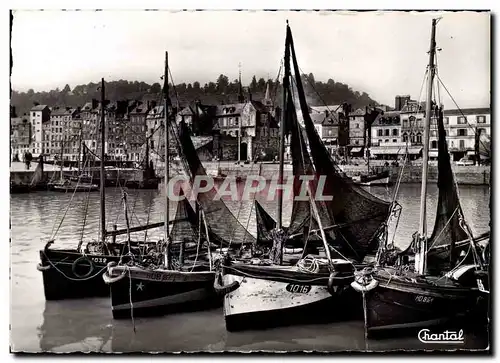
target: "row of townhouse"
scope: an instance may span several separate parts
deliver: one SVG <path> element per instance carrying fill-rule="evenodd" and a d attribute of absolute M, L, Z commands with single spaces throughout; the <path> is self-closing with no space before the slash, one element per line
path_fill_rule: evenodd
<path fill-rule="evenodd" d="M 370 154 L 375 157 L 386 159 L 396 159 L 407 153 L 414 159 L 421 157 L 423 146 L 425 107 L 425 102 L 419 103 L 408 99 L 399 110 L 385 112 L 377 117 L 371 126 L 370 143 Z M 491 137 L 491 108 L 469 108 L 465 109 L 444 109 L 443 118 L 449 152 L 455 161 L 465 156 L 474 154 L 477 138 L 484 136 Z M 429 157 L 433 159 L 437 158 L 438 133 L 436 116 L 432 114 L 431 119 L 429 140 L 430 144 Z M 365 146 L 361 143 L 362 138 L 358 137 L 356 145 Z M 359 126 L 364 125 L 361 121 L 355 123 Z M 356 138 L 351 140 L 356 142 Z"/>

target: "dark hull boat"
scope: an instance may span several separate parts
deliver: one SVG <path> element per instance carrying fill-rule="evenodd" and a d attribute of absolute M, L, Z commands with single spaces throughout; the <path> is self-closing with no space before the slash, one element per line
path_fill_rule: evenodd
<path fill-rule="evenodd" d="M 372 335 L 378 331 L 390 331 L 398 329 L 425 328 L 473 316 L 484 297 L 488 298 L 489 292 L 487 261 L 479 242 L 489 239 L 489 233 L 473 238 L 472 233 L 465 219 L 450 161 L 447 145 L 443 119 L 443 110 L 432 102 L 433 79 L 435 70 L 434 63 L 436 19 L 432 23 L 431 49 L 429 53 L 428 91 L 426 105 L 425 131 L 422 180 L 420 222 L 419 232 L 414 234 L 409 249 L 398 254 L 393 267 L 381 257 L 391 250 L 382 243 L 379 250 L 376 268 L 372 271 L 365 269 L 357 273 L 352 287 L 363 294 L 366 335 Z M 438 131 L 438 198 L 436 215 L 431 236 L 427 236 L 426 206 L 427 172 L 430 121 L 432 116 L 436 118 Z M 414 264 L 410 264 L 410 257 L 414 257 Z"/>
<path fill-rule="evenodd" d="M 102 277 L 107 267 L 108 263 L 121 261 L 127 263 L 131 258 L 139 259 L 145 251 L 156 245 L 155 243 L 139 242 L 116 243 L 116 236 L 129 232 L 145 230 L 148 226 L 128 228 L 124 231 L 116 230 L 112 232 L 106 231 L 105 210 L 104 165 L 102 163 L 100 173 L 102 182 L 99 189 L 101 193 L 100 198 L 100 208 L 101 240 L 87 243 L 82 250 L 82 241 L 79 242 L 77 247 L 73 249 L 56 249 L 51 246 L 54 242 L 53 238 L 47 243 L 44 249 L 40 251 L 40 262 L 37 266 L 38 270 L 42 272 L 45 296 L 47 300 L 53 300 L 105 296 L 109 296 L 109 288 L 104 282 Z M 101 125 L 105 124 L 104 95 L 104 79 L 102 79 L 101 92 Z M 75 190 L 73 182 L 63 182 L 64 187 L 63 191 L 71 192 Z M 101 127 L 101 143 L 105 144 L 105 127 Z M 104 159 L 104 149 L 101 148 L 101 159 Z M 113 235 L 111 243 L 105 239 Z M 77 190 L 89 192 L 89 187 L 84 190 Z M 77 184 L 81 186 L 86 186 L 86 184 Z"/>
<path fill-rule="evenodd" d="M 427 328 L 437 325 L 441 325 L 463 317 L 468 313 L 472 311 L 481 292 L 476 288 L 465 287 L 456 281 L 445 279 L 418 276 L 412 281 L 406 276 L 402 277 L 397 275 L 389 268 L 379 270 L 374 277 L 378 284 L 378 287 L 363 294 L 366 316 L 365 315 L 366 331 L 369 336 L 373 336 L 376 332 L 386 330 L 421 328 Z"/>
<path fill-rule="evenodd" d="M 123 244 L 116 244 L 115 247 L 110 247 L 104 252 L 99 244 L 89 243 L 86 249 L 83 253 L 77 249 L 57 249 L 49 248 L 52 242 L 48 242 L 44 249 L 40 251 L 40 258 L 41 262 L 37 265 L 37 269 L 42 272 L 44 288 L 44 292 L 46 300 L 55 300 L 109 296 L 109 287 L 104 282 L 102 277 L 110 262 L 118 263 L 121 257 L 126 262 L 130 260 L 130 257 L 124 256 L 127 245 Z M 147 247 L 136 242 L 132 244 L 136 255 L 140 255 L 139 248 Z"/>
<path fill-rule="evenodd" d="M 104 277 L 105 281 L 111 286 L 111 296 L 112 314 L 115 319 L 143 316 L 157 316 L 182 311 L 190 311 L 204 309 L 222 304 L 221 299 L 214 290 L 215 273 L 210 271 L 180 271 L 160 269 L 145 269 L 135 266 L 110 266 L 107 273 Z"/>

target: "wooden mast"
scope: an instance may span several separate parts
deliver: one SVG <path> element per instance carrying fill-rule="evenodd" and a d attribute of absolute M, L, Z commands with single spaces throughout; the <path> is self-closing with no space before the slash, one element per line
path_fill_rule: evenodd
<path fill-rule="evenodd" d="M 424 274 L 426 270 L 427 235 L 426 204 L 427 188 L 428 166 L 429 141 L 431 113 L 432 109 L 432 95 L 433 81 L 435 69 L 434 61 L 435 51 L 435 37 L 436 19 L 432 19 L 432 23 L 431 38 L 429 56 L 429 72 L 427 82 L 427 94 L 424 127 L 423 154 L 422 177 L 419 228 L 419 246 L 417 255 L 415 257 L 415 271 L 420 274 Z"/>
<path fill-rule="evenodd" d="M 101 151 L 100 156 L 101 160 L 100 167 L 100 209 L 101 219 L 101 240 L 104 245 L 106 237 L 105 210 L 105 170 L 104 166 L 105 152 L 104 148 L 105 146 L 105 110 L 104 106 L 105 98 L 105 88 L 104 78 L 101 79 Z"/>
<path fill-rule="evenodd" d="M 170 255 L 169 251 L 170 247 L 169 228 L 169 198 L 168 193 L 169 171 L 169 130 L 168 123 L 169 125 L 168 116 L 168 53 L 166 50 L 165 55 L 165 62 L 164 85 L 163 91 L 164 93 L 164 127 L 165 149 L 164 177 L 165 179 L 164 183 L 165 205 L 164 239 L 166 244 L 165 248 L 164 257 L 164 263 L 166 268 L 170 270 Z"/>

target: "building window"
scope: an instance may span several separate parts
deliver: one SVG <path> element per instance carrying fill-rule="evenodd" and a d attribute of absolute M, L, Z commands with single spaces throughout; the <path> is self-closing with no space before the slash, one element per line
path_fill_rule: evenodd
<path fill-rule="evenodd" d="M 355 126 L 355 128 L 359 128 L 359 123 L 356 123 Z"/>
<path fill-rule="evenodd" d="M 389 143 L 389 139 L 385 139 L 385 143 Z"/>
<path fill-rule="evenodd" d="M 413 143 L 415 143 L 415 136 L 412 132 L 410 135 L 410 141 Z"/>
<path fill-rule="evenodd" d="M 431 142 L 431 149 L 436 149 L 437 147 L 437 142 L 438 141 L 434 140 L 432 141 Z"/>
<path fill-rule="evenodd" d="M 395 143 L 397 142 L 397 139 L 393 139 L 392 142 Z"/>
<path fill-rule="evenodd" d="M 359 145 L 359 140 L 355 140 L 355 144 L 358 145 Z"/>
<path fill-rule="evenodd" d="M 385 131 L 385 136 L 389 136 L 390 134 L 390 130 L 388 129 L 383 130 Z"/>
<path fill-rule="evenodd" d="M 485 116 L 477 116 L 477 123 L 485 123 Z"/>
<path fill-rule="evenodd" d="M 458 118 L 458 124 L 465 124 L 466 122 L 466 121 L 465 117 L 461 116 L 459 117 Z"/>
<path fill-rule="evenodd" d="M 403 121 L 403 127 L 406 128 L 408 127 L 408 121 L 409 120 L 405 119 Z"/>
<path fill-rule="evenodd" d="M 467 130 L 465 129 L 458 129 L 457 131 L 457 135 L 460 136 L 467 136 Z"/>
<path fill-rule="evenodd" d="M 422 137 L 421 133 L 418 133 L 417 136 L 417 143 L 420 144 L 422 143 Z"/>
<path fill-rule="evenodd" d="M 449 124 L 449 117 L 444 117 L 444 124 Z"/>
<path fill-rule="evenodd" d="M 459 149 L 462 150 L 465 148 L 465 140 L 459 140 Z"/>
<path fill-rule="evenodd" d="M 392 132 L 392 136 L 398 136 L 398 129 L 393 129 Z"/>
<path fill-rule="evenodd" d="M 378 136 L 383 136 L 383 131 L 384 130 L 380 129 L 378 131 Z"/>

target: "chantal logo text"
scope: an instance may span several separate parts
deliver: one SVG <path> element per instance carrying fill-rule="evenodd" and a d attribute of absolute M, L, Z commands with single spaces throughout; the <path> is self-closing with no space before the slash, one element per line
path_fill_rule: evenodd
<path fill-rule="evenodd" d="M 464 343 L 464 335 L 463 330 L 458 331 L 449 331 L 447 330 L 441 333 L 431 333 L 429 329 L 421 329 L 418 334 L 418 339 L 423 343 L 432 343 L 447 344 L 451 344 Z"/>

